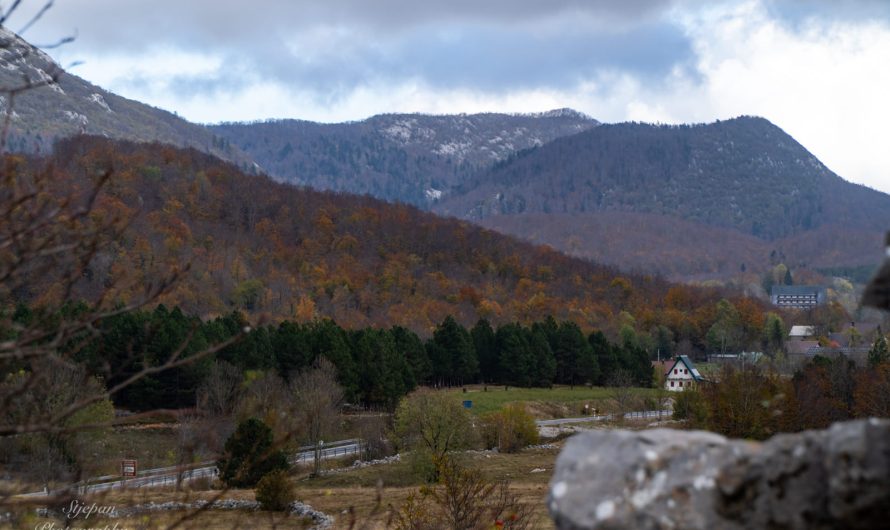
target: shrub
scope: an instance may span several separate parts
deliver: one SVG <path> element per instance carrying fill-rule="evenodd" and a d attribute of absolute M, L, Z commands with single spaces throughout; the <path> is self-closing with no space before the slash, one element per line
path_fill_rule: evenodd
<path fill-rule="evenodd" d="M 701 428 L 706 427 L 709 414 L 708 407 L 701 392 L 697 389 L 687 389 L 676 394 L 673 410 L 673 419 L 678 420 L 687 420 L 692 427 Z"/>
<path fill-rule="evenodd" d="M 408 466 L 413 476 L 422 481 L 428 483 L 432 483 L 438 481 L 438 468 L 434 457 L 430 451 L 425 448 L 419 447 L 407 453 L 406 458 Z"/>
<path fill-rule="evenodd" d="M 497 447 L 499 451 L 509 453 L 516 452 L 529 445 L 538 443 L 539 438 L 537 428 L 534 419 L 523 404 L 516 403 L 508 405 L 500 411 L 487 415 L 483 420 L 483 437 L 487 447 L 492 448 Z"/>
<path fill-rule="evenodd" d="M 471 417 L 458 401 L 446 393 L 425 389 L 413 392 L 404 398 L 395 412 L 394 423 L 394 436 L 401 449 L 407 448 L 415 452 L 428 455 L 435 470 L 439 468 L 451 451 L 473 447 L 477 435 Z"/>
<path fill-rule="evenodd" d="M 520 503 L 517 495 L 511 491 L 507 482 L 490 482 L 478 470 L 461 467 L 450 459 L 442 464 L 440 471 L 441 485 L 423 488 L 411 494 L 398 510 L 393 509 L 391 514 L 395 530 L 488 530 L 492 528 L 500 528 L 514 530 L 529 530 L 539 526 L 531 505 Z"/>
<path fill-rule="evenodd" d="M 287 470 L 289 466 L 285 455 L 282 451 L 273 449 L 273 438 L 271 429 L 263 422 L 255 418 L 251 418 L 240 423 L 235 431 L 226 442 L 224 455 L 217 463 L 220 477 L 228 486 L 237 487 L 253 487 L 265 475 L 275 470 Z"/>
<path fill-rule="evenodd" d="M 275 470 L 265 475 L 258 483 L 255 494 L 256 498 L 264 510 L 277 511 L 282 511 L 286 510 L 294 498 L 295 494 L 293 485 L 284 470 Z"/>

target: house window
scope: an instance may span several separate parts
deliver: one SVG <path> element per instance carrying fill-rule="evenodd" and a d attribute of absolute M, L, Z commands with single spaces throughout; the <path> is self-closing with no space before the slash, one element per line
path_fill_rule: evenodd
<path fill-rule="evenodd" d="M 688 369 L 684 369 L 684 374 L 688 374 Z"/>
<path fill-rule="evenodd" d="M 678 368 L 677 370 L 675 367 L 674 372 L 675 375 L 678 374 Z"/>
<path fill-rule="evenodd" d="M 670 384 L 671 387 L 674 387 L 675 386 L 675 382 L 673 381 L 671 381 Z"/>

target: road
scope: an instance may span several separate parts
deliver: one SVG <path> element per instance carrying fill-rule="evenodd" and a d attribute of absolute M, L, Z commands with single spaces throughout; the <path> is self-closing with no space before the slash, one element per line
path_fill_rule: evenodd
<path fill-rule="evenodd" d="M 217 473 L 215 462 L 204 462 L 190 469 L 183 469 L 175 466 L 171 467 L 150 469 L 139 472 L 136 478 L 121 479 L 115 476 L 98 477 L 85 481 L 86 485 L 77 486 L 80 493 L 93 493 L 125 488 L 130 489 L 174 485 L 179 481 L 184 482 L 206 477 L 215 477 Z M 350 439 L 325 444 L 321 457 L 323 459 L 336 458 L 351 454 L 358 454 L 361 450 L 360 440 Z M 543 420 L 536 420 L 537 426 L 556 426 L 603 421 L 613 419 L 613 415 L 596 415 L 589 416 Z M 649 410 L 651 411 L 629 412 L 624 415 L 626 419 L 671 417 L 672 410 Z M 314 453 L 313 447 L 309 446 L 300 448 L 289 460 L 293 464 L 312 461 Z M 47 492 L 34 492 L 26 496 L 46 496 Z"/>
<path fill-rule="evenodd" d="M 115 489 L 131 489 L 169 485 L 174 485 L 179 481 L 184 482 L 205 477 L 215 477 L 217 473 L 215 462 L 204 462 L 190 469 L 183 469 L 176 466 L 144 470 L 138 473 L 138 477 L 111 480 L 114 476 L 97 477 L 86 481 L 86 485 L 77 486 L 79 493 L 93 493 L 107 491 Z M 348 439 L 325 444 L 321 454 L 321 459 L 330 459 L 352 454 L 358 454 L 361 450 L 361 442 L 356 439 Z M 289 458 L 289 462 L 293 464 L 312 461 L 315 449 L 311 446 L 300 447 L 298 452 Z M 46 496 L 47 492 L 35 492 L 25 496 Z"/>

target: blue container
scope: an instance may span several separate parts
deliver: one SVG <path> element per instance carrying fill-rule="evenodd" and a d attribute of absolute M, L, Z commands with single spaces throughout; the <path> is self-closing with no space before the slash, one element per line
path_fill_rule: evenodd
<path fill-rule="evenodd" d="M 468 409 L 472 408 L 472 401 L 470 400 L 464 400 L 463 403 L 463 407 Z"/>

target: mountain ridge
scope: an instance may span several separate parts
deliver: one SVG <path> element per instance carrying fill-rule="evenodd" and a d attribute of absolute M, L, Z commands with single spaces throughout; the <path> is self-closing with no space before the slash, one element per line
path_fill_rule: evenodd
<path fill-rule="evenodd" d="M 596 120 L 571 109 L 557 109 L 542 113 L 520 114 L 487 113 L 438 115 L 418 113 L 404 114 L 380 114 L 358 121 L 328 124 L 301 120 L 279 120 L 249 123 L 225 123 L 209 127 L 214 133 L 225 138 L 250 155 L 277 180 L 322 189 L 367 194 L 393 202 L 404 202 L 426 208 L 475 173 L 528 147 L 546 143 L 554 138 L 599 125 Z"/>
<path fill-rule="evenodd" d="M 252 161 L 238 149 L 228 145 L 203 126 L 189 122 L 168 111 L 117 95 L 66 71 L 48 55 L 5 27 L 0 26 L 0 87 L 7 88 L 30 85 L 38 85 L 16 94 L 13 104 L 7 143 L 9 150 L 16 152 L 50 152 L 54 143 L 60 139 L 80 134 L 92 134 L 142 142 L 158 141 L 181 147 L 194 147 L 240 165 L 244 169 L 253 169 Z M 0 103 L 0 113 L 5 114 L 7 102 L 4 98 Z"/>
<path fill-rule="evenodd" d="M 878 263 L 882 234 L 890 224 L 890 195 L 841 179 L 788 134 L 764 118 L 745 116 L 707 124 L 671 126 L 633 123 L 605 124 L 519 153 L 487 171 L 478 172 L 459 189 L 433 206 L 435 212 L 465 219 L 538 243 L 547 243 L 564 252 L 626 268 L 656 272 L 677 280 L 703 274 L 727 277 L 753 267 L 769 267 L 772 254 L 781 254 L 798 267 L 869 266 Z M 632 233 L 618 222 L 639 227 L 640 233 Z M 697 242 L 685 237 L 688 231 L 703 236 Z M 752 255 L 740 256 L 740 247 Z"/>

